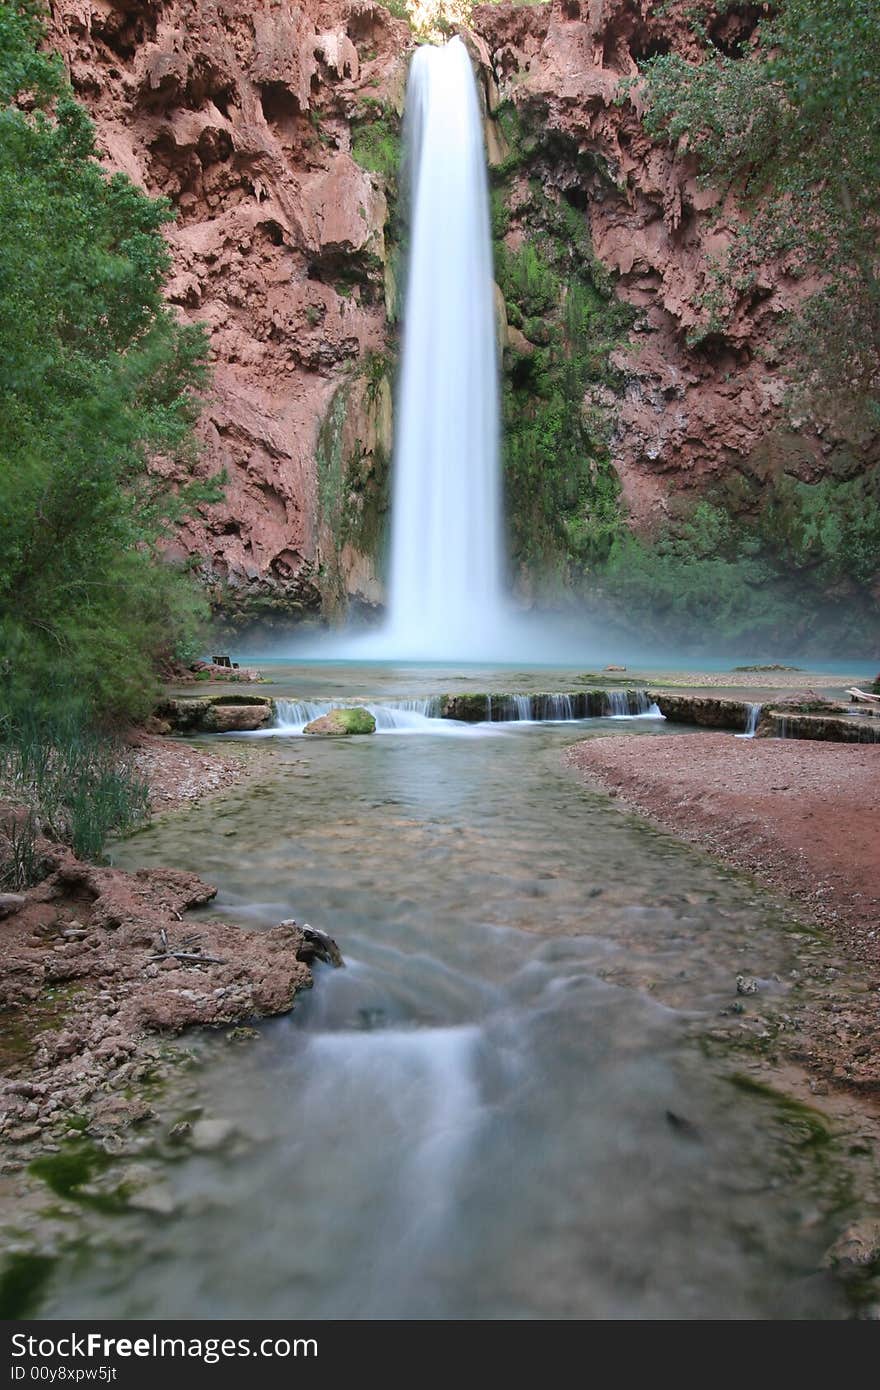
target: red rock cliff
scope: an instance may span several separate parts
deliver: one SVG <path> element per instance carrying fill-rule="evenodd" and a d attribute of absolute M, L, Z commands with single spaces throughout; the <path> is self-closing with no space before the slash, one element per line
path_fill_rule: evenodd
<path fill-rule="evenodd" d="M 370 603 L 379 595 L 370 559 L 331 535 L 321 504 L 318 470 L 319 434 L 341 382 L 347 385 L 336 428 L 369 466 L 373 453 L 387 452 L 390 415 L 388 388 L 357 378 L 357 367 L 386 346 L 385 197 L 381 179 L 360 167 L 351 156 L 352 120 L 367 103 L 401 105 L 410 28 L 370 0 L 259 0 L 246 6 L 227 0 L 57 0 L 52 5 L 52 40 L 62 52 L 77 94 L 95 118 L 100 149 L 109 167 L 123 170 L 151 193 L 168 196 L 179 215 L 169 234 L 174 266 L 168 294 L 184 318 L 205 322 L 210 331 L 214 379 L 202 422 L 204 472 L 228 471 L 226 499 L 180 532 L 180 552 L 198 554 L 217 601 L 235 617 L 298 616 L 338 602 L 346 590 Z"/>
<path fill-rule="evenodd" d="M 631 518 L 637 526 L 651 526 L 677 494 L 695 492 L 739 471 L 759 484 L 782 470 L 809 481 L 859 467 L 857 451 L 826 424 L 820 433 L 789 417 L 784 407 L 786 384 L 772 340 L 781 316 L 811 287 L 789 274 L 784 263 L 770 264 L 738 304 L 731 325 L 689 347 L 707 317 L 699 299 L 710 286 L 711 264 L 730 242 L 738 210 L 699 185 L 693 161 L 683 151 L 652 143 L 641 125 L 637 90 L 630 101 L 621 101 L 621 82 L 637 77 L 641 60 L 670 50 L 698 58 L 692 24 L 695 11 L 701 10 L 717 47 L 732 54 L 735 41 L 747 43 L 765 6 L 743 2 L 720 16 L 710 0 L 675 0 L 662 7 L 648 0 L 555 0 L 542 6 L 482 5 L 475 9 L 473 23 L 484 42 L 500 98 L 510 100 L 531 125 L 546 132 L 548 148 L 556 137 L 556 157 L 546 156 L 539 172 L 544 184 L 585 209 L 597 255 L 617 276 L 617 293 L 640 311 L 629 348 L 616 355 L 627 381 L 625 394 L 611 404 L 615 420 L 612 460 L 620 475 Z"/>

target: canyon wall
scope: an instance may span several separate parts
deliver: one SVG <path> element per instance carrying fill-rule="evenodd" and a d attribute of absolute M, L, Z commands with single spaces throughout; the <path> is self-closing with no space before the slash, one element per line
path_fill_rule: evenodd
<path fill-rule="evenodd" d="M 245 5 L 226 0 L 57 0 L 52 5 L 51 42 L 61 51 L 76 93 L 96 121 L 99 150 L 108 167 L 123 171 L 151 193 L 169 198 L 178 216 L 168 235 L 174 264 L 168 294 L 183 318 L 207 324 L 214 379 L 201 421 L 203 474 L 226 473 L 225 499 L 185 526 L 171 555 L 196 558 L 216 607 L 235 623 L 272 619 L 285 623 L 333 611 L 345 602 L 375 604 L 381 595 L 372 555 L 358 549 L 357 515 L 343 537 L 332 523 L 354 505 L 335 495 L 347 481 L 338 475 L 341 453 L 367 490 L 373 473 L 385 470 L 390 446 L 390 388 L 382 368 L 388 348 L 388 306 L 394 295 L 384 234 L 388 210 L 382 177 L 364 168 L 352 157 L 352 139 L 381 110 L 401 110 L 411 30 L 371 0 L 263 0 Z"/>
<path fill-rule="evenodd" d="M 729 324 L 711 327 L 705 298 L 713 289 L 712 268 L 732 241 L 739 211 L 699 183 L 694 162 L 682 149 L 653 143 L 642 125 L 639 92 L 629 87 L 645 58 L 672 51 L 697 60 L 702 56 L 693 21 L 702 19 L 717 50 L 731 57 L 746 51 L 765 5 L 739 2 L 724 10 L 712 0 L 676 0 L 661 6 L 646 0 L 556 0 L 544 6 L 480 5 L 472 15 L 497 84 L 496 103 L 510 102 L 527 128 L 536 135 L 526 175 L 539 178 L 548 193 L 585 212 L 596 256 L 615 275 L 615 292 L 636 311 L 629 341 L 612 354 L 611 364 L 624 379 L 615 393 L 598 387 L 595 398 L 612 412 L 611 462 L 619 475 L 629 520 L 639 529 L 648 529 L 677 505 L 721 483 L 728 504 L 747 508 L 766 483 L 783 472 L 809 483 L 827 476 L 846 477 L 862 469 L 872 441 L 845 437 L 828 421 L 814 427 L 785 409 L 786 382 L 778 354 L 778 327 L 784 315 L 815 287 L 785 261 L 768 262 L 739 300 Z M 529 231 L 514 220 L 508 240 Z"/>
<path fill-rule="evenodd" d="M 396 346 L 395 145 L 412 32 L 373 0 L 259 0 L 245 6 L 224 0 L 57 0 L 52 5 L 52 40 L 62 53 L 78 96 L 92 112 L 105 162 L 174 204 L 179 218 L 168 234 L 174 265 L 168 294 L 183 317 L 208 325 L 215 376 L 201 424 L 204 474 L 227 471 L 226 497 L 182 529 L 174 554 L 196 557 L 217 609 L 235 624 L 328 618 L 381 603 L 380 563 L 392 425 L 391 392 Z M 508 158 L 502 117 L 505 107 L 531 135 L 528 159 L 511 175 L 577 215 L 632 318 L 630 328 L 608 353 L 610 377 L 590 384 L 584 404 L 610 419 L 609 455 L 631 523 L 647 531 L 677 505 L 722 482 L 735 502 L 740 479 L 744 508 L 768 478 L 782 471 L 809 481 L 863 466 L 849 442 L 789 419 L 773 336 L 780 317 L 805 289 L 783 264 L 768 265 L 722 332 L 702 332 L 711 262 L 729 243 L 737 211 L 700 186 L 687 153 L 653 144 L 640 124 L 637 93 L 623 101 L 623 86 L 647 56 L 671 50 L 696 56 L 692 11 L 703 10 L 722 52 L 748 41 L 763 6 L 743 3 L 719 17 L 709 0 L 555 0 L 547 5 L 482 5 L 473 10 L 471 45 L 486 90 L 488 151 L 496 167 Z M 506 239 L 513 248 L 530 238 L 528 199 L 514 199 Z M 505 331 L 516 349 L 532 349 L 512 323 Z"/>

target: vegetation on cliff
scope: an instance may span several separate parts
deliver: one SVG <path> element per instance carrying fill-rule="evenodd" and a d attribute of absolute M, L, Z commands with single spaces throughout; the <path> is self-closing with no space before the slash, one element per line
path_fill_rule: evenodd
<path fill-rule="evenodd" d="M 701 28 L 706 58 L 695 64 L 674 53 L 655 56 L 645 64 L 646 124 L 653 133 L 696 154 L 705 182 L 725 194 L 731 191 L 748 213 L 728 251 L 719 259 L 704 306 L 706 335 L 725 325 L 745 296 L 760 293 L 759 271 L 771 258 L 779 257 L 787 274 L 817 277 L 818 286 L 787 326 L 788 366 L 798 379 L 800 401 L 812 412 L 865 410 L 880 424 L 880 281 L 877 258 L 877 228 L 880 209 L 880 9 L 875 0 L 788 0 L 768 7 L 751 41 L 722 52 L 706 28 Z M 737 8 L 722 0 L 719 11 Z"/>
<path fill-rule="evenodd" d="M 655 136 L 696 154 L 703 182 L 746 212 L 729 247 L 712 266 L 700 327 L 690 335 L 694 346 L 722 337 L 742 303 L 763 293 L 761 276 L 774 261 L 786 275 L 815 284 L 797 312 L 782 319 L 777 346 L 791 385 L 789 406 L 819 425 L 828 420 L 859 445 L 829 454 L 826 478 L 805 482 L 794 435 L 776 446 L 791 462 L 759 478 L 731 470 L 695 510 L 680 509 L 652 539 L 619 532 L 602 578 L 618 604 L 635 613 L 650 611 L 660 630 L 677 639 L 689 631 L 712 631 L 715 637 L 797 647 L 815 641 L 853 650 L 880 635 L 875 589 L 880 568 L 880 471 L 863 445 L 880 423 L 880 287 L 876 251 L 880 179 L 880 9 L 870 0 L 787 0 L 767 10 L 754 32 L 738 44 L 721 44 L 697 10 L 693 18 L 706 55 L 697 63 L 673 52 L 651 57 L 642 66 L 646 125 Z M 723 0 L 713 8 L 724 14 L 738 8 Z"/>
<path fill-rule="evenodd" d="M 526 586 L 595 599 L 634 629 L 680 645 L 731 642 L 763 649 L 858 648 L 880 635 L 875 589 L 880 571 L 880 471 L 872 461 L 869 432 L 876 427 L 880 315 L 875 240 L 880 141 L 874 113 L 880 80 L 880 16 L 875 6 L 795 0 L 769 10 L 756 30 L 756 14 L 718 0 L 691 12 L 707 56 L 695 63 L 674 52 L 641 60 L 648 127 L 657 138 L 696 152 L 704 181 L 747 211 L 728 252 L 712 265 L 691 347 L 711 356 L 743 304 L 760 294 L 768 263 L 814 287 L 799 315 L 782 321 L 774 353 L 792 383 L 788 413 L 806 423 L 833 420 L 820 462 L 798 424 L 776 430 L 753 456 L 688 492 L 669 495 L 667 514 L 651 533 L 631 533 L 612 461 L 617 408 L 626 386 L 613 354 L 627 339 L 631 321 L 593 252 L 582 202 L 591 187 L 615 176 L 596 153 L 578 148 L 542 123 L 542 106 L 524 96 L 502 106 L 498 118 L 508 157 L 492 172 L 496 270 L 510 324 L 504 376 L 505 468 L 513 555 Z M 708 19 L 729 12 L 736 24 L 720 29 Z"/>
<path fill-rule="evenodd" d="M 558 196 L 550 197 L 533 171 L 545 150 L 541 131 L 530 128 L 512 105 L 505 105 L 498 116 L 508 155 L 493 171 L 492 214 L 496 278 L 504 299 L 508 330 L 503 379 L 503 431 L 504 473 L 512 561 L 527 584 L 568 582 L 607 557 L 620 526 L 619 483 L 609 460 L 610 417 L 601 405 L 601 388 L 617 379 L 610 355 L 626 338 L 634 313 L 614 296 L 611 278 L 595 258 L 584 213 Z M 522 234 L 506 240 L 513 223 Z"/>
<path fill-rule="evenodd" d="M 170 488 L 152 461 L 173 463 L 178 474 L 194 461 L 193 426 L 206 373 L 206 342 L 201 330 L 180 326 L 162 300 L 169 259 L 161 228 L 171 215 L 165 201 L 149 199 L 122 174 L 108 176 L 96 161 L 92 123 L 71 95 L 60 61 L 41 52 L 42 8 L 32 0 L 16 0 L 0 7 L 0 403 L 4 424 L 0 445 L 0 626 L 0 696 L 4 712 L 76 703 L 84 717 L 131 715 L 149 707 L 156 663 L 190 640 L 201 602 L 185 577 L 160 560 L 161 540 L 189 506 L 215 493 L 203 485 Z"/>

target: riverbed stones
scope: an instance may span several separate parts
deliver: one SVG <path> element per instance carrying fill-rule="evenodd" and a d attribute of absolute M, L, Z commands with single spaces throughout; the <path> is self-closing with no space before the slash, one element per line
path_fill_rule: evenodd
<path fill-rule="evenodd" d="M 330 737 L 371 734 L 375 732 L 376 724 L 374 716 L 364 707 L 352 707 L 348 708 L 337 708 L 305 725 L 304 733 L 308 735 L 326 736 Z"/>

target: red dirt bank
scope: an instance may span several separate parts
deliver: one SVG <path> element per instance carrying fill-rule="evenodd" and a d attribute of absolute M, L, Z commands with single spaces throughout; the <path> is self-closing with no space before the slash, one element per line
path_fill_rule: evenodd
<path fill-rule="evenodd" d="M 568 763 L 634 808 L 732 866 L 785 893 L 833 933 L 841 949 L 820 990 L 801 1002 L 794 1031 L 778 1033 L 772 1052 L 777 1063 L 790 1059 L 844 1089 L 874 1096 L 880 1092 L 880 841 L 877 831 L 880 806 L 880 745 L 845 745 L 795 740 L 742 740 L 723 732 L 683 736 L 596 738 L 568 750 Z"/>
<path fill-rule="evenodd" d="M 864 961 L 880 966 L 880 745 L 844 745 L 796 740 L 747 740 L 714 733 L 689 737 L 669 736 L 635 740 L 624 737 L 598 738 L 576 746 L 567 757 L 574 766 L 665 826 L 730 863 L 787 892 L 835 930 Z"/>
<path fill-rule="evenodd" d="M 684 742 L 678 734 L 652 738 L 595 738 L 570 750 L 569 763 L 678 834 L 804 902 L 818 919 L 834 927 L 866 962 L 880 963 L 880 833 L 880 744 L 826 744 L 790 739 L 746 739 L 727 734 L 698 734 Z"/>

